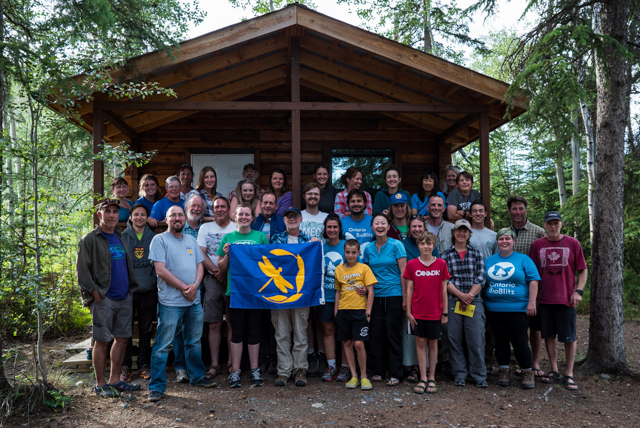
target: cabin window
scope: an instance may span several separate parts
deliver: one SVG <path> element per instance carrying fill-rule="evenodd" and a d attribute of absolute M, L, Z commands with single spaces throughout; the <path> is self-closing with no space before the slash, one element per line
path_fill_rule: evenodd
<path fill-rule="evenodd" d="M 332 184 L 338 189 L 342 189 L 345 187 L 340 181 L 341 176 L 346 172 L 347 168 L 354 166 L 360 169 L 363 175 L 363 184 L 361 189 L 369 191 L 373 189 L 385 188 L 385 184 L 383 174 L 384 170 L 395 163 L 395 149 L 331 149 Z"/>

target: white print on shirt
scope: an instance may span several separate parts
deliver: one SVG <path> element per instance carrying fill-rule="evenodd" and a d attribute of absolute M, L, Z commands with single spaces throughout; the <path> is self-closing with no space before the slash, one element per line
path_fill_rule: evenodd
<path fill-rule="evenodd" d="M 509 262 L 499 262 L 489 268 L 487 273 L 490 278 L 497 281 L 503 281 L 508 279 L 512 276 L 515 271 L 515 268 L 513 264 Z"/>
<path fill-rule="evenodd" d="M 540 248 L 540 257 L 541 263 L 543 268 L 548 267 L 564 267 L 568 266 L 568 262 L 570 254 L 570 248 L 564 247 L 550 247 L 546 248 Z"/>
<path fill-rule="evenodd" d="M 415 275 L 419 277 L 426 276 L 440 276 L 441 272 L 440 270 L 436 270 L 426 271 L 417 270 L 415 273 Z"/>

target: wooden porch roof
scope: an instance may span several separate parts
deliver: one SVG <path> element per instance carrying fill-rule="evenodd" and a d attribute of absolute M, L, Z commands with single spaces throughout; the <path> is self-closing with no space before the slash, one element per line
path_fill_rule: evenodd
<path fill-rule="evenodd" d="M 181 43 L 175 61 L 160 51 L 134 58 L 125 66 L 110 73 L 114 79 L 126 80 L 143 77 L 175 92 L 178 97 L 169 99 L 164 95 L 155 95 L 140 99 L 118 101 L 95 92 L 95 101 L 79 103 L 79 112 L 83 122 L 78 124 L 91 133 L 95 125 L 93 115 L 94 108 L 104 109 L 104 138 L 106 142 L 133 141 L 141 133 L 194 114 L 215 102 L 227 102 L 239 100 L 265 90 L 289 83 L 291 78 L 291 39 L 299 39 L 300 85 L 326 94 L 348 103 L 387 104 L 416 104 L 425 107 L 420 112 L 400 111 L 387 111 L 383 114 L 429 131 L 438 142 L 451 144 L 452 152 L 479 138 L 480 116 L 473 107 L 488 111 L 489 129 L 493 130 L 525 111 L 523 105 L 515 105 L 508 118 L 503 100 L 508 84 L 324 15 L 299 5 L 291 5 L 278 11 L 236 24 Z M 145 103 L 156 103 L 156 109 L 145 109 Z M 127 109 L 118 110 L 118 103 L 128 103 Z M 432 105 L 434 112 L 424 112 Z M 300 110 L 313 107 L 300 105 Z"/>

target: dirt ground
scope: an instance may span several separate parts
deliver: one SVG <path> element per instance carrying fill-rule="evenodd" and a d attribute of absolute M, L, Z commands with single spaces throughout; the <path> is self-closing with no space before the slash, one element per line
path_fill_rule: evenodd
<path fill-rule="evenodd" d="M 251 388 L 248 372 L 242 375 L 243 387 L 231 390 L 223 376 L 217 376 L 218 388 L 202 389 L 175 383 L 174 370 L 168 370 L 169 382 L 166 397 L 158 403 L 147 403 L 146 381 L 137 379 L 133 382 L 142 384 L 142 390 L 121 399 L 98 398 L 92 391 L 93 379 L 89 373 L 74 375 L 72 384 L 84 380 L 85 387 L 72 387 L 66 392 L 72 399 L 66 410 L 57 413 L 47 410 L 29 418 L 20 414 L 4 422 L 6 426 L 71 427 L 201 427 L 237 426 L 290 427 L 324 426 L 351 427 L 371 426 L 392 427 L 640 427 L 640 381 L 621 376 L 575 376 L 581 390 L 576 392 L 565 390 L 560 383 L 550 386 L 537 382 L 534 390 L 522 390 L 517 379 L 512 375 L 512 385 L 505 388 L 496 386 L 496 376 L 490 376 L 488 389 L 480 389 L 469 383 L 465 388 L 455 387 L 449 377 L 437 377 L 439 392 L 434 395 L 417 395 L 412 392 L 413 385 L 405 382 L 394 388 L 375 382 L 373 391 L 347 390 L 344 383 L 323 382 L 318 378 L 310 379 L 308 387 L 300 388 L 291 385 L 282 389 L 273 385 L 276 376 L 265 375 L 265 386 L 258 388 Z M 640 322 L 625 322 L 625 342 L 628 361 L 633 368 L 640 371 Z M 578 318 L 578 360 L 587 354 L 588 318 Z M 49 362 L 55 364 L 66 358 L 64 348 L 76 339 L 50 342 Z M 549 369 L 548 360 L 544 358 L 541 365 L 545 371 Z M 565 352 L 561 346 L 559 356 Z"/>

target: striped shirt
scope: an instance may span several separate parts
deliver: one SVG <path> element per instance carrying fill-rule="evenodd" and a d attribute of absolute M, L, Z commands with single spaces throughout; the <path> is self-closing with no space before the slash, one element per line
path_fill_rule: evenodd
<path fill-rule="evenodd" d="M 350 215 L 350 213 L 347 202 L 348 191 L 345 189 L 336 195 L 334 207 L 334 211 L 340 218 L 344 218 L 345 216 Z M 372 215 L 373 208 L 372 201 L 371 197 L 369 193 L 365 191 L 366 199 L 366 203 L 365 214 Z"/>
<path fill-rule="evenodd" d="M 463 261 L 454 246 L 445 251 L 442 255 L 442 259 L 446 261 L 451 277 L 448 282 L 453 284 L 457 289 L 463 293 L 469 293 L 474 283 L 484 288 L 485 282 L 485 267 L 483 257 L 479 250 L 468 244 L 466 253 Z M 450 294 L 453 299 L 457 299 L 455 296 Z"/>
<path fill-rule="evenodd" d="M 529 255 L 531 244 L 536 240 L 546 236 L 546 233 L 544 229 L 534 224 L 527 220 L 525 226 L 517 231 L 513 225 L 513 223 L 510 227 L 516 234 L 517 238 L 514 247 L 514 251 L 525 255 Z"/>

